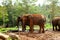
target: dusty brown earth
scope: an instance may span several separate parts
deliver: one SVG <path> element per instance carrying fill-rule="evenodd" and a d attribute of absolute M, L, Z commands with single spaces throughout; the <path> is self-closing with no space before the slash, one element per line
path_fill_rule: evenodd
<path fill-rule="evenodd" d="M 19 34 L 20 40 L 60 40 L 60 31 L 53 31 L 50 29 L 51 30 L 46 30 L 45 33 L 38 33 L 38 31 L 37 30 L 32 33 L 27 32 L 29 31 L 21 32 L 14 32 L 12 33 L 16 33 L 18 36 Z M 9 33 L 9 32 L 8 31 L 8 33 Z M 6 32 L 6 34 L 7 34 L 7 33 Z M 1 40 L 1 39 L 0 38 L 0 40 Z"/>
<path fill-rule="evenodd" d="M 23 40 L 60 40 L 60 31 L 45 31 L 45 33 L 38 33 L 34 32 L 34 33 L 22 32 L 16 33 L 20 35 L 20 39 Z"/>

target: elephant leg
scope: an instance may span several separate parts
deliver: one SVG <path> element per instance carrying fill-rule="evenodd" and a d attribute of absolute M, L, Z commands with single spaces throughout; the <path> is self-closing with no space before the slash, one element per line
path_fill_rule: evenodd
<path fill-rule="evenodd" d="M 56 29 L 57 32 L 57 26 L 55 27 Z"/>
<path fill-rule="evenodd" d="M 42 26 L 43 31 L 42 29 L 42 33 L 46 32 L 44 30 L 44 23 Z"/>
<path fill-rule="evenodd" d="M 60 26 L 58 26 L 59 29 L 58 30 L 60 31 Z"/>
<path fill-rule="evenodd" d="M 59 25 L 59 29 L 60 31 L 60 27 Z"/>
<path fill-rule="evenodd" d="M 33 24 L 30 24 L 30 32 L 33 33 Z"/>
<path fill-rule="evenodd" d="M 39 26 L 40 28 L 39 33 L 41 33 L 41 26 Z"/>
<path fill-rule="evenodd" d="M 41 24 L 40 27 L 39 34 L 40 32 L 44 33 L 45 32 L 44 29 L 44 24 Z"/>
<path fill-rule="evenodd" d="M 54 24 L 53 26 L 53 32 L 54 30 Z"/>
<path fill-rule="evenodd" d="M 31 25 L 30 30 L 30 32 L 33 33 L 33 27 Z"/>
<path fill-rule="evenodd" d="M 34 20 L 30 19 L 30 32 L 33 33 L 33 21 Z"/>
<path fill-rule="evenodd" d="M 22 28 L 23 33 L 26 29 L 26 26 L 24 24 L 22 27 Z"/>

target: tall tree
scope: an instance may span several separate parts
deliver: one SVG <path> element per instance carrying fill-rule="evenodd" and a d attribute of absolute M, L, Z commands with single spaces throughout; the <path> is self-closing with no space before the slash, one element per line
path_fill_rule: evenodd
<path fill-rule="evenodd" d="M 8 14 L 7 16 L 7 11 L 5 6 L 0 6 L 0 22 L 4 23 L 3 24 L 3 26 L 5 26 L 5 22 L 9 21 L 8 20 L 7 18 Z"/>
<path fill-rule="evenodd" d="M 57 6 L 58 0 L 46 0 L 52 3 L 49 4 L 50 9 L 49 7 L 50 13 L 50 22 L 52 18 L 53 19 L 55 15 L 56 13 L 57 15 Z"/>
<path fill-rule="evenodd" d="M 3 6 L 5 6 L 8 14 L 9 23 L 12 24 L 13 22 L 12 18 L 13 19 L 12 17 L 13 16 L 12 13 L 13 15 L 12 9 L 13 5 L 12 4 L 12 0 L 3 0 L 3 4 L 2 2 Z"/>

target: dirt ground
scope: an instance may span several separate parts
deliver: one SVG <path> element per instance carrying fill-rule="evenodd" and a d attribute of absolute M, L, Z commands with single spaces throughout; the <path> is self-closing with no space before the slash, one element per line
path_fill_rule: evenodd
<path fill-rule="evenodd" d="M 47 30 L 49 31 L 45 31 L 45 33 L 40 33 L 36 32 L 32 33 L 26 32 L 20 32 L 16 34 L 20 34 L 20 39 L 23 40 L 60 40 L 60 31 L 51 31 Z"/>

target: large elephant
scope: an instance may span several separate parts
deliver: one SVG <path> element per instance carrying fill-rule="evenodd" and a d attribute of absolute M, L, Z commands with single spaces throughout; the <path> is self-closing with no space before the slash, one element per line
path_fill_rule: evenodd
<path fill-rule="evenodd" d="M 60 30 L 60 17 L 54 17 L 52 20 L 53 32 L 54 30 L 55 27 L 55 30 Z"/>
<path fill-rule="evenodd" d="M 33 32 L 33 26 L 35 25 L 39 25 L 40 28 L 39 33 L 41 32 L 44 33 L 44 26 L 46 21 L 46 17 L 44 15 L 38 14 L 26 14 L 24 15 L 20 16 L 22 17 L 18 17 L 18 22 L 21 21 L 22 25 L 22 31 L 25 31 L 26 29 L 26 25 L 30 26 L 30 32 Z M 18 24 L 18 23 L 17 22 L 17 24 Z"/>

